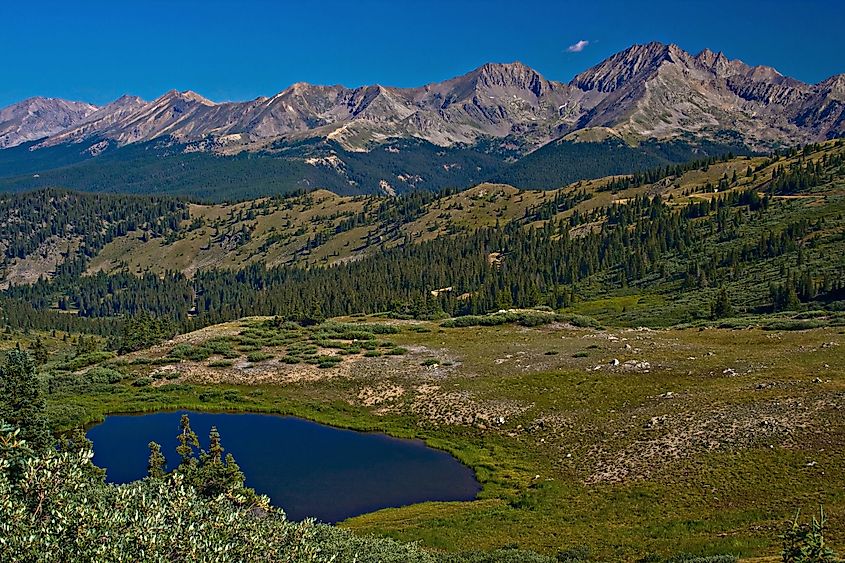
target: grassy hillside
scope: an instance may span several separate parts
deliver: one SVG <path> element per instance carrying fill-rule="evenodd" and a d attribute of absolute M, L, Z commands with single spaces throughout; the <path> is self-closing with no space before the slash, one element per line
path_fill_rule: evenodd
<path fill-rule="evenodd" d="M 485 226 L 504 225 L 514 220 L 532 227 L 557 221 L 642 195 L 659 195 L 673 205 L 684 205 L 697 199 L 709 199 L 723 177 L 738 177 L 727 189 L 764 189 L 777 166 L 787 166 L 798 159 L 785 159 L 771 163 L 764 157 L 740 157 L 649 183 L 616 191 L 604 189 L 612 178 L 578 182 L 557 190 L 520 190 L 508 185 L 484 184 L 455 194 L 423 198 L 408 212 L 406 203 L 387 198 L 338 196 L 323 190 L 279 201 L 260 200 L 229 205 L 193 205 L 177 241 L 150 239 L 143 245 L 131 240 L 116 241 L 96 257 L 91 266 L 95 269 L 110 269 L 122 259 L 132 269 L 160 272 L 167 270 L 193 271 L 204 266 L 235 268 L 254 261 L 263 261 L 271 265 L 283 263 L 326 264 L 341 262 L 405 242 L 420 242 Z M 584 192 L 590 196 L 573 208 L 546 215 L 538 221 L 526 216 L 527 210 L 576 192 Z M 249 230 L 249 241 L 235 249 L 227 249 L 220 231 L 235 233 L 245 228 Z M 809 158 L 819 158 L 825 154 L 843 154 L 842 147 L 832 147 L 812 153 Z M 841 187 L 829 186 L 835 191 L 819 189 L 820 197 L 835 199 L 841 194 Z M 761 167 L 750 177 L 746 177 L 747 169 Z M 809 204 L 809 198 L 797 205 Z M 156 260 L 144 259 L 154 254 Z M 205 223 L 197 228 L 197 221 Z"/>
<path fill-rule="evenodd" d="M 19 286 L 6 293 L 38 310 L 78 311 L 83 316 L 119 316 L 143 311 L 174 318 L 188 328 L 254 314 L 289 314 L 319 308 L 331 315 L 390 310 L 415 315 L 480 313 L 501 308 L 543 305 L 591 314 L 613 324 L 667 326 L 735 314 L 769 314 L 784 310 L 839 310 L 843 299 L 843 207 L 845 142 L 833 141 L 780 156 L 713 159 L 626 176 L 579 182 L 555 191 L 521 191 L 505 185 L 485 184 L 454 194 L 413 193 L 401 197 L 341 196 L 325 191 L 224 205 L 176 204 L 166 217 L 153 205 L 146 220 L 123 224 L 97 210 L 103 203 L 93 196 L 62 195 L 79 203 L 74 212 L 91 225 L 82 239 L 61 221 L 28 227 L 10 222 L 7 229 L 22 243 L 7 244 L 4 275 L 9 282 L 42 279 L 30 287 Z M 51 194 L 25 196 L 49 208 Z M 18 199 L 5 199 L 5 205 L 13 210 Z M 72 267 L 59 264 L 74 256 Z M 39 236 L 26 237 L 29 227 Z"/>
<path fill-rule="evenodd" d="M 726 175 L 738 174 L 739 179 L 731 188 L 764 188 L 776 166 L 792 163 L 790 159 L 764 166 L 753 179 L 744 177 L 748 166 L 755 168 L 768 161 L 765 157 L 742 157 L 662 179 L 658 182 L 615 191 L 604 189 L 613 177 L 577 182 L 559 190 L 521 190 L 505 184 L 483 184 L 461 192 L 439 196 L 417 196 L 418 202 L 409 203 L 382 196 L 340 196 L 324 190 L 282 199 L 263 199 L 232 204 L 192 205 L 180 231 L 169 239 L 144 237 L 141 232 L 113 242 L 92 260 L 91 271 L 110 270 L 125 263 L 130 270 L 162 273 L 167 270 L 179 270 L 190 274 L 198 269 L 214 267 L 236 268 L 258 260 L 270 264 L 332 264 L 356 258 L 365 253 L 404 243 L 430 240 L 439 236 L 469 231 L 479 227 L 519 221 L 533 226 L 566 218 L 576 212 L 584 213 L 641 195 L 660 195 L 675 204 L 684 204 L 696 198 L 709 198 L 713 187 Z M 533 221 L 525 215 L 527 210 L 550 201 L 559 195 L 567 195 L 581 191 L 591 196 L 573 208 Z M 230 242 L 231 234 L 248 229 L 249 239 L 237 244 Z"/>

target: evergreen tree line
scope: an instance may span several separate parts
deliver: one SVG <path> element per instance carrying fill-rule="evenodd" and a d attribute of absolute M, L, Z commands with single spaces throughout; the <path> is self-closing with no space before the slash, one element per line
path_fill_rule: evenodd
<path fill-rule="evenodd" d="M 31 326 L 51 322 L 55 316 L 45 313 L 57 300 L 60 308 L 79 311 L 77 319 L 101 320 L 146 315 L 163 318 L 184 330 L 252 315 L 277 315 L 293 318 L 318 318 L 362 312 L 405 311 L 456 315 L 479 314 L 503 308 L 545 305 L 557 308 L 570 304 L 576 284 L 601 272 L 608 288 L 628 286 L 654 275 L 666 282 L 675 277 L 685 287 L 706 287 L 726 277 L 739 266 L 800 249 L 798 241 L 822 227 L 821 221 L 799 220 L 764 230 L 757 241 L 743 240 L 728 246 L 711 245 L 713 238 L 728 240 L 768 210 L 768 199 L 750 191 L 737 191 L 677 209 L 657 197 L 639 197 L 595 211 L 587 218 L 604 217 L 602 225 L 576 237 L 570 236 L 571 219 L 549 221 L 540 228 L 528 228 L 517 220 L 502 226 L 480 228 L 473 232 L 390 249 L 357 261 L 328 267 L 273 267 L 254 264 L 239 270 L 200 270 L 192 280 L 174 271 L 162 276 L 100 273 L 89 276 L 63 276 L 9 289 L 7 294 L 45 316 L 24 317 Z M 839 290 L 829 277 L 827 283 L 811 272 L 816 293 Z M 674 273 L 665 270 L 667 258 L 689 265 L 685 271 Z M 173 332 L 172 326 L 160 332 Z"/>
<path fill-rule="evenodd" d="M 815 162 L 801 159 L 787 166 L 782 165 L 775 167 L 771 181 L 766 186 L 767 192 L 778 195 L 789 195 L 801 193 L 811 188 L 829 183 L 835 178 L 845 176 L 845 159 L 842 154 L 825 154 Z"/>
<path fill-rule="evenodd" d="M 169 231 L 178 229 L 181 221 L 189 216 L 185 201 L 172 198 L 144 197 L 104 194 L 86 194 L 54 189 L 47 189 L 29 193 L 9 195 L 0 195 L 0 217 L 4 218 L 0 223 L 0 239 L 5 242 L 4 259 L 26 258 L 52 237 L 58 237 L 63 240 L 73 237 L 79 238 L 79 249 L 69 248 L 72 252 L 78 252 L 84 256 L 92 256 L 113 239 L 141 229 L 149 232 L 150 236 L 161 236 Z"/>
<path fill-rule="evenodd" d="M 686 162 L 651 168 L 647 170 L 635 172 L 632 174 L 613 179 L 596 191 L 605 191 L 616 192 L 631 188 L 639 187 L 648 184 L 652 184 L 666 178 L 679 176 L 687 172 L 695 170 L 706 170 L 710 166 L 720 162 L 727 162 L 735 157 L 734 153 L 730 151 L 718 156 L 711 156 Z"/>

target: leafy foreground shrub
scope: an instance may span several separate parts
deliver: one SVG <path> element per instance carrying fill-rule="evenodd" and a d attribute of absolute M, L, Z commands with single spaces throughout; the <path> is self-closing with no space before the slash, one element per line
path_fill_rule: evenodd
<path fill-rule="evenodd" d="M 93 452 L 86 447 L 61 451 L 50 447 L 36 455 L 20 437 L 20 431 L 0 422 L 0 561 L 123 561 L 162 562 L 181 561 L 220 562 L 251 561 L 297 563 L 555 563 L 554 559 L 519 550 L 503 550 L 488 553 L 436 554 L 427 552 L 415 544 L 403 544 L 394 540 L 355 535 L 345 530 L 308 521 L 297 523 L 287 521 L 282 510 L 271 507 L 267 498 L 246 496 L 234 489 L 209 498 L 187 483 L 190 478 L 180 471 L 123 485 L 107 485 L 90 461 Z"/>
<path fill-rule="evenodd" d="M 781 536 L 782 544 L 782 563 L 836 563 L 841 561 L 832 549 L 826 545 L 824 534 L 827 523 L 827 519 L 823 508 L 820 508 L 818 520 L 814 515 L 809 523 L 800 523 L 800 510 Z"/>
<path fill-rule="evenodd" d="M 147 479 L 126 485 L 106 485 L 90 471 L 91 450 L 57 452 L 52 450 L 35 457 L 8 426 L 0 431 L 0 561 L 32 561 L 48 559 L 59 561 L 227 561 L 266 560 L 296 562 L 321 561 L 314 537 L 314 525 L 310 523 L 295 524 L 285 521 L 283 513 L 272 510 L 264 511 L 258 516 L 253 509 L 239 508 L 223 496 L 213 499 L 203 499 L 177 475 L 165 480 Z"/>

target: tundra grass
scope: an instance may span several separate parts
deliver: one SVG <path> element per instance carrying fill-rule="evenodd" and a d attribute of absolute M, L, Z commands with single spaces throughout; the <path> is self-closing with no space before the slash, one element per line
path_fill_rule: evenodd
<path fill-rule="evenodd" d="M 532 328 L 512 325 L 454 328 L 416 321 L 391 323 L 390 347 L 379 357 L 365 357 L 366 350 L 342 356 L 338 364 L 318 371 L 326 376 L 247 385 L 222 381 L 216 384 L 159 380 L 142 388 L 131 385 L 157 368 L 152 364 L 119 363 L 127 378 L 114 384 L 92 384 L 86 390 L 61 386 L 50 395 L 49 410 L 60 427 L 95 422 L 114 412 L 150 412 L 169 409 L 264 412 L 298 416 L 329 425 L 421 439 L 451 453 L 474 470 L 483 487 L 477 501 L 462 503 L 425 503 L 358 516 L 340 524 L 348 529 L 422 543 L 437 550 L 486 549 L 514 545 L 547 553 L 587 545 L 598 560 L 635 560 L 651 553 L 731 553 L 743 556 L 775 555 L 783 522 L 799 508 L 808 513 L 822 503 L 831 516 L 829 540 L 835 547 L 845 545 L 845 426 L 840 414 L 845 388 L 845 338 L 838 327 L 798 331 L 707 329 L 644 330 L 575 328 L 561 323 Z M 253 320 L 242 328 L 282 370 L 307 368 L 283 362 L 284 352 L 317 345 L 307 336 L 283 344 L 288 329 L 257 326 Z M 352 325 L 378 321 L 354 318 L 329 328 L 335 341 Z M 394 399 L 385 393 L 375 404 L 361 398 L 384 389 L 403 390 Z M 220 356 L 209 359 L 180 359 L 177 366 L 209 364 Z M 168 347 L 143 354 L 166 357 Z M 209 368 L 226 374 L 238 367 Z M 406 354 L 388 355 L 396 346 Z"/>

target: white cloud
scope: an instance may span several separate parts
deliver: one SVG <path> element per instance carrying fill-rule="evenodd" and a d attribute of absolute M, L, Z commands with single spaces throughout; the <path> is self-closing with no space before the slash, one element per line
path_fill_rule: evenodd
<path fill-rule="evenodd" d="M 566 51 L 570 53 L 578 53 L 583 51 L 590 43 L 588 40 L 583 40 L 583 39 L 569 46 Z"/>

